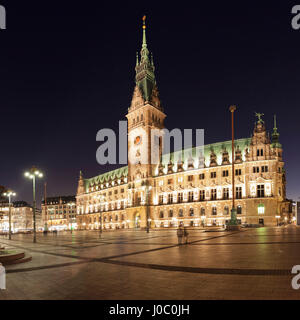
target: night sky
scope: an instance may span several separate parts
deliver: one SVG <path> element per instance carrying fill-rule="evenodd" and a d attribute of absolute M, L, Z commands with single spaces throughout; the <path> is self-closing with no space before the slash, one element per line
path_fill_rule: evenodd
<path fill-rule="evenodd" d="M 299 136 L 300 118 L 300 30 L 296 31 L 291 28 L 291 9 L 294 4 L 287 1 L 219 1 L 175 1 L 162 3 L 151 1 L 130 2 L 98 1 L 71 2 L 63 1 L 0 1 L 7 8 L 7 30 L 0 30 L 0 99 L 1 121 L 0 184 L 14 189 L 18 195 L 17 199 L 32 202 L 31 182 L 23 177 L 24 171 L 34 164 L 45 172 L 45 178 L 38 183 L 38 198 L 41 200 L 44 180 L 48 185 L 48 196 L 75 194 L 80 168 L 87 178 L 113 169 L 117 166 L 100 166 L 96 161 L 96 151 L 99 144 L 96 140 L 96 132 L 103 128 L 117 129 L 119 120 L 124 120 L 133 93 L 134 85 L 136 51 L 140 51 L 142 38 L 141 17 L 147 14 L 147 38 L 149 50 L 153 52 L 156 69 L 156 77 L 161 99 L 167 116 L 166 123 L 167 128 L 205 128 L 205 144 L 231 139 L 229 105 L 236 104 L 236 138 L 249 137 L 253 130 L 255 111 L 264 113 L 267 129 L 271 131 L 273 114 L 277 113 L 277 121 L 287 173 L 287 197 L 297 200 L 300 195 L 300 173 L 298 169 L 300 160 Z"/>

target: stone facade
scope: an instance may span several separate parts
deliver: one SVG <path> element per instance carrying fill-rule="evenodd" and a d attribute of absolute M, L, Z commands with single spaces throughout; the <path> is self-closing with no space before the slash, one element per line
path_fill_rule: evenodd
<path fill-rule="evenodd" d="M 42 213 L 44 228 L 46 230 L 68 230 L 77 228 L 76 217 L 76 200 L 75 196 L 59 196 L 55 197 L 50 197 L 46 199 L 46 204 L 44 198 L 42 201 Z"/>
<path fill-rule="evenodd" d="M 155 228 L 176 227 L 181 224 L 193 227 L 200 227 L 225 224 L 230 218 L 230 211 L 232 207 L 232 171 L 231 140 L 204 146 L 203 155 L 199 158 L 194 147 L 188 150 L 178 159 L 173 152 L 169 158 L 162 154 L 163 141 L 159 140 L 159 163 L 151 164 L 152 145 L 151 131 L 155 129 L 160 130 L 164 128 L 164 120 L 166 116 L 160 102 L 154 72 L 154 64 L 147 48 L 145 25 L 143 25 L 143 42 L 140 59 L 137 56 L 136 73 L 136 83 L 131 104 L 126 115 L 128 122 L 128 166 L 86 180 L 80 172 L 76 199 L 77 209 L 77 223 L 79 229 L 99 229 L 101 225 L 105 228 Z M 284 212 L 286 205 L 284 163 L 282 157 L 282 149 L 275 121 L 271 140 L 268 134 L 260 113 L 255 124 L 252 137 L 235 140 L 235 189 L 237 216 L 240 223 L 274 225 L 278 222 L 275 217 Z"/>

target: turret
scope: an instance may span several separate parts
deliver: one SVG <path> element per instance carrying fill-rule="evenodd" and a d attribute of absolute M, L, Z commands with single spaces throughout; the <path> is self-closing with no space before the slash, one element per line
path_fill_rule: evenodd
<path fill-rule="evenodd" d="M 85 193 L 85 185 L 83 177 L 83 174 L 81 170 L 80 170 L 78 183 L 77 194 L 77 195 L 81 195 L 81 194 Z"/>

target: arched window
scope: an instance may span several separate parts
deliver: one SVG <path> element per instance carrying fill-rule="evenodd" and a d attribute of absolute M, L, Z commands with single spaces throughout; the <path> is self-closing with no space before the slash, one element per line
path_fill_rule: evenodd
<path fill-rule="evenodd" d="M 212 215 L 217 215 L 217 209 L 214 205 L 212 208 Z"/>
<path fill-rule="evenodd" d="M 183 217 L 183 210 L 181 209 L 179 209 L 179 217 Z"/>
<path fill-rule="evenodd" d="M 164 214 L 162 210 L 160 213 L 160 218 L 164 218 Z"/>
<path fill-rule="evenodd" d="M 110 216 L 109 219 L 110 222 L 112 222 L 112 216 Z"/>
<path fill-rule="evenodd" d="M 194 216 L 194 209 L 192 208 L 190 208 L 189 213 L 190 216 Z"/>
<path fill-rule="evenodd" d="M 143 121 L 143 114 L 141 114 L 141 121 Z"/>
<path fill-rule="evenodd" d="M 137 116 L 137 122 L 139 122 L 139 116 Z"/>
<path fill-rule="evenodd" d="M 171 217 L 172 219 L 173 215 L 173 210 L 169 210 L 169 217 Z"/>
<path fill-rule="evenodd" d="M 115 221 L 118 221 L 118 215 L 115 216 Z"/>
<path fill-rule="evenodd" d="M 242 214 L 242 207 L 243 206 L 239 205 L 237 207 L 237 214 Z"/>
<path fill-rule="evenodd" d="M 205 216 L 205 208 L 203 206 L 201 209 L 201 216 Z"/>

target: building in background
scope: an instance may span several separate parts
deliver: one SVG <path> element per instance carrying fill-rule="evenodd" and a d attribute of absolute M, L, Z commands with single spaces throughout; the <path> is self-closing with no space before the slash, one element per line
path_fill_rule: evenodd
<path fill-rule="evenodd" d="M 55 197 L 47 197 L 46 204 L 44 198 L 42 201 L 42 222 L 45 230 L 64 230 L 77 229 L 76 216 L 76 196 L 57 196 Z"/>
<path fill-rule="evenodd" d="M 296 223 L 299 227 L 300 225 L 300 201 L 297 201 L 296 204 L 295 209 L 296 219 Z"/>
<path fill-rule="evenodd" d="M 11 207 L 11 225 L 13 233 L 22 232 L 27 232 L 33 230 L 33 209 L 31 205 L 24 201 L 14 201 Z M 0 204 L 0 232 L 9 232 L 9 206 L 8 202 Z M 36 211 L 36 227 L 37 231 L 42 231 L 42 225 L 41 212 L 38 208 Z"/>
<path fill-rule="evenodd" d="M 269 226 L 276 225 L 278 215 L 282 216 L 289 212 L 286 196 L 286 183 L 283 156 L 275 117 L 271 138 L 267 130 L 261 114 L 257 114 L 258 118 L 255 123 L 252 136 L 235 140 L 233 160 L 231 141 L 225 141 L 204 146 L 204 153 L 199 157 L 193 147 L 185 153 L 166 155 L 161 155 L 160 164 L 151 164 L 151 131 L 163 129 L 166 115 L 160 101 L 155 76 L 153 59 L 147 48 L 145 26 L 144 24 L 141 57 L 137 57 L 136 68 L 136 83 L 130 107 L 126 116 L 128 121 L 128 166 L 87 179 L 80 173 L 76 198 L 77 208 L 77 221 L 79 229 L 99 229 L 102 222 L 104 228 L 145 228 L 149 223 L 151 228 L 174 227 L 181 225 L 198 227 L 203 226 L 223 225 L 229 220 L 233 193 L 236 199 L 237 218 L 240 223 L 257 224 Z M 232 162 L 235 161 L 235 190 L 232 190 Z"/>

